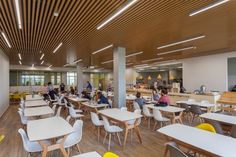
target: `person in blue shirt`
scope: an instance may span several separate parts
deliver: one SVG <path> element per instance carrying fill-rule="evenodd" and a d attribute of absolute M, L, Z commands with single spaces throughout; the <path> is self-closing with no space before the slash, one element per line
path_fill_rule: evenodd
<path fill-rule="evenodd" d="M 135 103 L 136 101 L 142 110 L 142 106 L 146 104 L 147 101 L 143 98 L 141 98 L 141 93 L 139 92 L 137 92 L 135 101 Z"/>
<path fill-rule="evenodd" d="M 89 90 L 92 90 L 92 86 L 90 82 L 88 80 L 87 82 L 87 87 L 85 87 Z"/>
<path fill-rule="evenodd" d="M 152 96 L 154 101 L 158 101 L 160 97 L 156 89 L 154 87 L 152 90 Z"/>
<path fill-rule="evenodd" d="M 98 97 L 98 104 L 109 104 L 108 99 L 100 92 L 97 93 Z"/>

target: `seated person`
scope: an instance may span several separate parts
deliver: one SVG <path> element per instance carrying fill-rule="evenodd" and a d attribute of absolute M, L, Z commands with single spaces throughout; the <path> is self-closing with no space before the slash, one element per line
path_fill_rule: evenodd
<path fill-rule="evenodd" d="M 160 98 L 158 93 L 156 89 L 154 87 L 152 90 L 152 96 L 154 101 L 158 101 L 159 99 Z"/>
<path fill-rule="evenodd" d="M 157 105 L 160 106 L 168 106 L 170 103 L 170 99 L 168 95 L 167 96 L 168 92 L 167 89 L 162 89 L 161 92 L 161 96 L 159 100 L 158 101 Z"/>
<path fill-rule="evenodd" d="M 98 104 L 109 104 L 108 99 L 100 92 L 97 93 L 98 100 Z"/>
<path fill-rule="evenodd" d="M 75 90 L 71 85 L 70 90 L 70 94 L 75 95 Z"/>
<path fill-rule="evenodd" d="M 85 98 L 91 100 L 91 98 L 87 92 L 86 91 L 82 91 L 81 95 L 82 93 L 82 98 Z"/>
<path fill-rule="evenodd" d="M 135 101 L 135 103 L 136 101 L 142 110 L 142 106 L 145 105 L 146 101 L 145 99 L 141 98 L 141 93 L 139 92 L 137 92 Z"/>

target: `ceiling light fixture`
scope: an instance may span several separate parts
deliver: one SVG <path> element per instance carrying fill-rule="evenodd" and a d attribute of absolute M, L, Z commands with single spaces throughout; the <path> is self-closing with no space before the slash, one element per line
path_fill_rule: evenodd
<path fill-rule="evenodd" d="M 77 59 L 79 60 L 76 60 L 72 63 L 75 64 L 82 61 L 82 59 Z"/>
<path fill-rule="evenodd" d="M 44 59 L 41 63 L 41 66 L 44 62 Z"/>
<path fill-rule="evenodd" d="M 63 66 L 65 67 L 71 65 L 68 63 Z"/>
<path fill-rule="evenodd" d="M 132 1 L 128 0 L 125 4 L 120 7 L 117 11 L 100 24 L 97 26 L 97 30 L 101 29 L 103 27 L 118 16 L 126 10 L 131 6 L 137 2 L 139 0 L 130 0 Z"/>
<path fill-rule="evenodd" d="M 177 45 L 188 42 L 196 40 L 207 37 L 204 35 L 200 35 L 202 36 L 198 36 L 196 37 L 190 38 L 176 42 L 162 46 L 161 46 L 156 49 L 161 49 L 169 47 L 176 45 Z"/>
<path fill-rule="evenodd" d="M 7 44 L 10 49 L 11 47 L 11 46 L 4 32 L 1 32 L 2 35 Z"/>
<path fill-rule="evenodd" d="M 113 62 L 113 60 L 107 60 L 109 61 L 101 62 L 101 64 L 105 64 Z"/>
<path fill-rule="evenodd" d="M 135 53 L 129 54 L 125 56 L 126 58 L 138 55 L 143 53 L 142 50 L 141 52 L 137 52 Z"/>
<path fill-rule="evenodd" d="M 189 16 L 193 16 L 205 11 L 206 11 L 213 8 L 225 3 L 229 1 L 230 0 L 219 0 L 211 4 L 201 8 L 197 10 L 190 13 Z"/>
<path fill-rule="evenodd" d="M 196 49 L 198 47 L 194 46 L 191 46 L 183 48 L 170 51 L 159 53 L 156 55 L 163 55 L 177 52 L 184 51 L 192 49 Z"/>
<path fill-rule="evenodd" d="M 53 53 L 57 53 L 56 52 L 62 45 L 62 41 L 56 48 L 53 52 Z"/>
<path fill-rule="evenodd" d="M 20 13 L 19 0 L 15 0 L 16 11 L 18 24 L 19 29 L 22 29 L 21 17 Z"/>
<path fill-rule="evenodd" d="M 22 63 L 23 62 L 19 61 L 19 64 L 22 65 Z"/>
<path fill-rule="evenodd" d="M 113 47 L 113 44 L 110 45 L 105 47 L 94 52 L 91 54 L 96 54 L 109 48 Z"/>
<path fill-rule="evenodd" d="M 47 67 L 50 68 L 53 66 L 51 65 L 49 66 Z"/>
<path fill-rule="evenodd" d="M 164 58 L 162 57 L 158 58 L 157 58 L 145 60 L 144 60 L 140 62 L 146 63 L 144 62 L 149 62 L 153 61 L 162 60 Z"/>
<path fill-rule="evenodd" d="M 44 56 L 44 54 L 42 54 L 40 58 L 40 60 L 42 60 Z"/>
<path fill-rule="evenodd" d="M 21 61 L 22 59 L 20 52 L 19 54 L 18 52 L 18 56 Z"/>

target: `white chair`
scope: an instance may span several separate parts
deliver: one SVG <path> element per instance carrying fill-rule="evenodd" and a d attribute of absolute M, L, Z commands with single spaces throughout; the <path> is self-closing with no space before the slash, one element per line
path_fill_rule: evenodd
<path fill-rule="evenodd" d="M 111 126 L 107 118 L 103 116 L 102 116 L 104 124 L 104 128 L 106 132 L 103 142 L 104 144 L 107 136 L 107 134 L 109 134 L 109 138 L 108 149 L 109 151 L 110 149 L 111 135 L 114 134 L 116 134 L 120 145 L 121 145 L 120 136 L 119 138 L 119 133 L 123 131 L 123 129 L 118 126 L 112 125 Z"/>
<path fill-rule="evenodd" d="M 130 120 L 129 122 L 128 120 L 128 125 L 134 125 L 134 124 L 136 120 Z M 135 114 L 140 114 L 141 116 L 141 110 L 139 109 L 137 109 L 135 110 L 134 111 Z M 140 125 L 141 123 L 141 118 L 140 117 L 137 121 L 137 124 L 135 125 Z M 133 129 L 135 128 L 131 128 L 131 143 L 132 141 Z"/>
<path fill-rule="evenodd" d="M 23 130 L 25 129 L 19 129 L 18 132 L 21 136 L 23 144 L 23 146 L 26 152 L 28 152 L 28 157 L 32 156 L 29 154 L 32 153 L 40 152 L 42 151 L 42 147 L 41 146 L 37 141 L 33 142 L 29 141 L 28 137 L 27 136 L 25 131 Z M 44 141 L 44 143 L 46 143 L 48 145 L 51 143 L 47 141 Z"/>
<path fill-rule="evenodd" d="M 162 116 L 161 112 L 157 109 L 154 109 L 153 112 L 153 114 L 155 122 L 153 130 L 157 129 L 156 128 L 157 122 L 161 123 L 160 124 L 160 127 L 163 127 L 161 126 L 166 125 L 167 122 L 170 122 L 170 119 L 167 118 Z"/>
<path fill-rule="evenodd" d="M 120 110 L 125 111 L 127 111 L 127 107 L 121 107 Z"/>
<path fill-rule="evenodd" d="M 56 115 L 54 116 L 60 117 L 61 109 L 63 107 L 60 106 L 57 110 Z"/>
<path fill-rule="evenodd" d="M 65 101 L 64 96 L 65 95 L 61 95 L 61 96 L 58 100 L 58 105 L 63 106 L 66 104 L 62 102 L 63 98 Z"/>
<path fill-rule="evenodd" d="M 140 107 L 136 101 L 134 101 L 133 104 L 135 111 L 137 109 L 141 110 Z"/>
<path fill-rule="evenodd" d="M 22 111 L 18 110 L 18 112 L 20 116 L 21 122 L 23 126 L 24 130 L 26 128 L 27 122 L 28 122 L 27 117 L 26 118 L 23 114 L 23 109 Z"/>
<path fill-rule="evenodd" d="M 108 99 L 109 105 L 111 109 L 112 107 L 113 103 L 111 99 Z"/>
<path fill-rule="evenodd" d="M 68 152 L 68 157 L 70 153 L 70 148 L 74 147 L 72 146 L 76 146 L 76 149 L 77 147 L 79 153 L 81 153 L 80 147 L 79 146 L 79 142 L 80 142 L 82 138 L 83 126 L 83 121 L 81 120 L 76 120 L 73 126 L 73 128 L 75 131 L 67 136 L 67 137 L 64 143 L 64 148 L 66 148 Z M 63 139 L 59 139 L 56 143 L 61 143 L 61 140 Z"/>
<path fill-rule="evenodd" d="M 77 119 L 79 119 L 84 116 L 81 114 L 76 113 L 75 109 L 73 107 L 69 107 L 69 113 L 71 117 L 72 118 Z"/>
<path fill-rule="evenodd" d="M 146 118 L 148 118 L 148 128 L 150 128 L 150 122 L 153 117 L 153 115 L 150 111 L 146 105 L 143 105 L 143 113 Z"/>
<path fill-rule="evenodd" d="M 65 99 L 64 98 L 65 103 L 66 104 L 64 104 L 67 109 L 69 110 L 70 107 L 73 107 L 74 109 L 74 105 L 70 102 Z M 79 109 L 75 109 L 73 110 L 77 113 L 82 113 L 83 111 Z"/>
<path fill-rule="evenodd" d="M 56 109 L 57 105 L 55 103 L 52 108 L 52 109 L 54 113 L 55 116 L 56 114 Z"/>
<path fill-rule="evenodd" d="M 70 123 L 71 116 L 69 114 L 66 119 L 67 122 Z"/>
<path fill-rule="evenodd" d="M 21 100 L 20 105 L 20 106 L 23 110 L 25 108 L 24 104 L 24 100 L 23 103 Z"/>
<path fill-rule="evenodd" d="M 91 116 L 91 120 L 94 125 L 97 129 L 98 140 L 99 142 L 100 134 L 100 130 L 101 132 L 100 128 L 103 127 L 104 123 L 101 119 L 100 121 L 99 118 L 97 114 L 93 112 L 90 112 Z"/>

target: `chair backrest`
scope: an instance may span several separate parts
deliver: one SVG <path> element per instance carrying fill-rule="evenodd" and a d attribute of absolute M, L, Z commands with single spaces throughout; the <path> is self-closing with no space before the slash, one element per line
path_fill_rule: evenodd
<path fill-rule="evenodd" d="M 109 104 L 112 109 L 112 107 L 113 103 L 111 99 L 108 99 Z"/>
<path fill-rule="evenodd" d="M 28 138 L 24 129 L 20 128 L 18 131 L 18 132 L 21 136 L 23 144 L 24 149 L 28 152 L 29 152 L 33 151 L 29 148 L 33 148 L 31 146 L 31 143 Z"/>
<path fill-rule="evenodd" d="M 214 133 L 216 133 L 216 130 L 215 129 L 211 124 L 207 123 L 204 123 L 197 125 L 196 128 L 200 129 Z"/>
<path fill-rule="evenodd" d="M 25 103 L 21 101 L 20 104 L 20 106 L 23 110 L 25 108 L 24 104 Z"/>
<path fill-rule="evenodd" d="M 107 118 L 103 116 L 102 116 L 104 124 L 104 129 L 107 131 L 111 130 L 110 129 L 110 124 Z"/>
<path fill-rule="evenodd" d="M 189 110 L 189 106 L 187 104 L 183 103 L 179 103 L 179 105 L 180 107 L 185 109 L 185 112 L 188 112 Z"/>
<path fill-rule="evenodd" d="M 76 120 L 73 126 L 73 128 L 75 131 L 73 133 L 69 134 L 65 141 L 64 146 L 66 147 L 70 147 L 77 144 L 81 141 L 82 137 L 83 127 L 83 121 L 81 120 Z"/>
<path fill-rule="evenodd" d="M 190 110 L 190 112 L 194 113 L 192 114 L 197 114 L 198 115 L 202 114 L 202 110 L 201 110 L 200 106 L 195 105 L 191 105 Z"/>
<path fill-rule="evenodd" d="M 167 149 L 169 150 L 170 156 L 171 157 L 188 157 L 184 152 L 180 150 L 178 146 L 177 147 L 176 143 L 172 142 L 170 142 L 166 144 Z"/>
<path fill-rule="evenodd" d="M 69 107 L 69 113 L 71 117 L 75 117 L 76 116 L 76 112 L 73 107 Z"/>
<path fill-rule="evenodd" d="M 163 119 L 161 112 L 157 109 L 154 109 L 153 112 L 154 119 L 158 121 L 162 121 Z"/>
<path fill-rule="evenodd" d="M 224 133 L 222 128 L 219 122 L 212 120 L 205 119 L 205 122 L 211 124 L 214 128 L 216 132 L 216 133 L 221 134 L 223 135 Z"/>
<path fill-rule="evenodd" d="M 101 126 L 102 124 L 100 120 L 99 119 L 98 115 L 96 113 L 92 112 L 90 112 L 91 116 L 91 119 L 92 123 L 96 126 Z"/>
<path fill-rule="evenodd" d="M 150 111 L 146 105 L 143 105 L 143 114 L 146 116 L 150 117 L 151 115 Z"/>
<path fill-rule="evenodd" d="M 135 110 L 137 109 L 141 109 L 140 108 L 139 104 L 135 101 L 133 101 L 133 105 Z"/>
<path fill-rule="evenodd" d="M 233 125 L 230 131 L 231 136 L 235 138 L 236 138 L 236 126 L 234 125 Z"/>
<path fill-rule="evenodd" d="M 120 109 L 123 111 L 127 111 L 127 107 L 121 107 Z"/>
<path fill-rule="evenodd" d="M 64 95 L 61 95 L 61 96 L 58 101 L 59 105 L 63 104 L 62 103 L 63 98 L 64 100 Z"/>
<path fill-rule="evenodd" d="M 26 123 L 27 125 L 27 118 L 23 115 L 23 111 L 18 110 L 19 116 L 20 114 L 21 123 L 25 125 Z"/>
<path fill-rule="evenodd" d="M 102 156 L 105 157 L 120 157 L 116 154 L 111 152 L 107 152 Z"/>
<path fill-rule="evenodd" d="M 61 112 L 61 107 L 62 109 L 61 105 L 57 110 L 56 116 L 59 117 Z"/>

